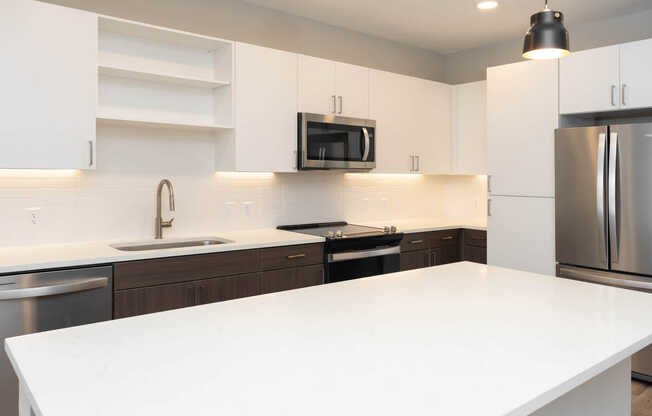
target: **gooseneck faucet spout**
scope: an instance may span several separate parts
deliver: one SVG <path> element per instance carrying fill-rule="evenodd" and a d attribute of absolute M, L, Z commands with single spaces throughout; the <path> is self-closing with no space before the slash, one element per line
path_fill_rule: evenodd
<path fill-rule="evenodd" d="M 171 182 L 167 179 L 162 179 L 158 185 L 156 195 L 156 206 L 155 229 L 155 239 L 162 239 L 162 232 L 163 228 L 167 228 L 172 226 L 172 222 L 174 221 L 174 217 L 167 221 L 163 220 L 161 215 L 161 197 L 163 188 L 165 185 L 168 189 L 169 197 L 169 210 L 174 213 L 175 209 L 174 190 Z"/>

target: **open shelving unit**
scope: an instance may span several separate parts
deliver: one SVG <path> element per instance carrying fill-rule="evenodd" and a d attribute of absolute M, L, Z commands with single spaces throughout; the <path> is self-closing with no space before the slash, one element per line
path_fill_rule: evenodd
<path fill-rule="evenodd" d="M 234 44 L 229 41 L 111 17 L 99 16 L 98 93 L 97 121 L 101 124 L 112 124 L 206 131 L 221 131 L 233 128 L 233 84 Z"/>

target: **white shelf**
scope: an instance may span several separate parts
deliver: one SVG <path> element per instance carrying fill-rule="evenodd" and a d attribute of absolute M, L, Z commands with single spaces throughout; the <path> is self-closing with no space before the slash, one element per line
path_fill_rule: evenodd
<path fill-rule="evenodd" d="M 234 128 L 231 126 L 227 126 L 215 124 L 192 123 L 174 122 L 165 121 L 117 117 L 115 116 L 103 114 L 97 114 L 97 119 L 98 123 L 114 125 L 151 127 L 162 128 L 167 128 L 183 130 L 208 131 L 215 131 L 228 130 Z"/>
<path fill-rule="evenodd" d="M 231 49 L 233 44 L 232 41 L 197 34 L 163 27 L 123 19 L 107 16 L 99 16 L 99 27 L 100 31 L 119 33 L 128 36 L 141 38 L 161 42 L 168 43 L 209 50 L 214 50 L 224 48 Z"/>
<path fill-rule="evenodd" d="M 217 88 L 230 85 L 230 82 L 197 78 L 193 77 L 186 77 L 162 73 L 151 72 L 135 70 L 116 66 L 98 65 L 98 74 L 123 78 L 142 80 L 186 86 L 205 88 Z"/>

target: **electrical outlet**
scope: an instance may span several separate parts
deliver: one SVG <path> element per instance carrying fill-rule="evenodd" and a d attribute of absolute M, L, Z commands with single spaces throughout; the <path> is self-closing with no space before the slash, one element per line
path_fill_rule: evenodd
<path fill-rule="evenodd" d="M 39 224 L 40 220 L 40 212 L 41 208 L 39 207 L 32 207 L 28 208 L 25 209 L 28 213 L 29 219 L 32 224 L 35 225 Z"/>

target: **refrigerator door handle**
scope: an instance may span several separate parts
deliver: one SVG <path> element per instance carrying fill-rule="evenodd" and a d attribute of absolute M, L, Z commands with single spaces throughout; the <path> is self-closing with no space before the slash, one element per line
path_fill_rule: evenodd
<path fill-rule="evenodd" d="M 652 291 L 652 279 L 646 278 L 638 278 L 634 276 L 629 276 L 620 274 L 605 272 L 590 270 L 584 270 L 571 267 L 559 266 L 558 276 L 564 278 L 600 284 L 622 288 Z"/>
<path fill-rule="evenodd" d="M 619 255 L 619 241 L 617 221 L 617 173 L 618 151 L 618 133 L 612 132 L 610 136 L 609 167 L 609 197 L 609 224 L 610 244 L 612 256 L 612 262 L 618 263 Z"/>
<path fill-rule="evenodd" d="M 600 241 L 603 255 L 603 260 L 607 263 L 608 251 L 608 233 L 605 224 L 605 214 L 604 210 L 605 204 L 604 194 L 605 188 L 605 170 L 606 148 L 606 133 L 601 133 L 599 136 L 597 158 L 596 202 L 597 214 L 598 221 L 602 237 Z"/>

